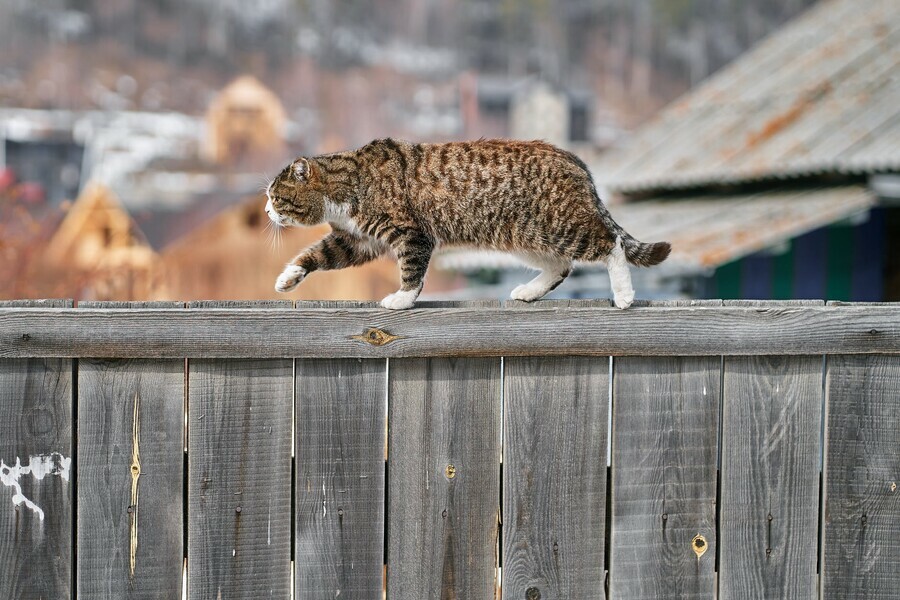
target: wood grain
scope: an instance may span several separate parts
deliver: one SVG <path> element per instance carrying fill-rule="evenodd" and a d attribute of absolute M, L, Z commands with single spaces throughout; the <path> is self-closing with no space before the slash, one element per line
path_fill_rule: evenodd
<path fill-rule="evenodd" d="M 827 419 L 826 488 L 824 531 L 824 598 L 835 600 L 849 598 L 871 600 L 897 598 L 900 587 L 900 441 L 900 356 L 828 356 L 826 378 Z"/>
<path fill-rule="evenodd" d="M 302 359 L 296 361 L 296 523 L 295 598 L 366 600 L 379 597 L 383 588 L 385 467 L 386 365 L 384 360 L 356 359 Z"/>
<path fill-rule="evenodd" d="M 720 597 L 724 599 L 771 598 L 811 599 L 818 597 L 817 583 L 820 441 L 822 410 L 822 357 L 726 357 L 724 363 L 720 553 Z"/>
<path fill-rule="evenodd" d="M 612 519 L 610 569 L 610 597 L 618 599 L 666 599 L 713 598 L 715 590 L 716 527 L 715 520 L 717 448 L 721 361 L 720 357 L 622 357 L 613 360 L 612 499 Z M 700 556 L 695 552 L 694 537 L 703 536 Z"/>
<path fill-rule="evenodd" d="M 389 431 L 388 466 L 389 477 L 387 591 L 391 600 L 418 600 L 424 598 L 495 598 L 500 487 L 500 429 L 501 423 L 500 360 L 496 358 L 460 358 L 456 359 L 413 359 L 391 360 L 389 370 Z"/>
<path fill-rule="evenodd" d="M 199 600 L 222 598 L 289 598 L 291 591 L 290 563 L 291 513 L 291 441 L 293 366 L 292 360 L 262 360 L 240 359 L 214 361 L 198 359 L 189 362 L 188 479 L 188 598 Z M 196 313 L 208 313 L 207 304 L 197 305 Z"/>
<path fill-rule="evenodd" d="M 79 598 L 178 598 L 182 591 L 183 544 L 182 501 L 184 426 L 184 360 L 80 359 L 78 374 L 78 437 L 77 594 Z M 81 303 L 79 307 L 164 308 L 182 307 L 182 303 Z"/>
<path fill-rule="evenodd" d="M 606 501 L 606 462 L 609 373 L 609 359 L 589 357 L 549 357 L 545 358 L 507 358 L 504 362 L 503 547 L 503 600 L 562 600 L 604 597 L 604 565 Z"/>
<path fill-rule="evenodd" d="M 67 599 L 72 597 L 72 492 L 74 485 L 72 402 L 73 361 L 68 359 L 47 358 L 43 359 L 0 359 L 0 493 L 0 598 L 12 600 L 42 598 Z M 72 301 L 0 301 L 0 307 L 14 306 L 71 308 Z"/>
<path fill-rule="evenodd" d="M 0 308 L 0 357 L 63 357 L 100 356 L 122 358 L 323 358 L 328 357 L 363 358 L 443 356 L 640 355 L 644 356 L 777 355 L 900 353 L 900 306 L 684 306 L 636 308 L 622 311 L 614 308 L 555 308 L 536 303 L 528 308 L 427 308 L 398 311 L 368 308 L 331 308 L 295 310 L 286 315 L 275 309 L 228 308 L 199 311 L 100 309 L 70 311 L 48 308 Z M 358 338 L 369 328 L 380 329 L 398 338 L 384 346 L 374 346 Z"/>

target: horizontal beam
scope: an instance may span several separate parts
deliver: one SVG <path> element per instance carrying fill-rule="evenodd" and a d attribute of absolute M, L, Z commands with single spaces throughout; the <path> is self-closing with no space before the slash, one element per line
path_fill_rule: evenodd
<path fill-rule="evenodd" d="M 638 307 L 623 311 L 614 308 L 538 307 L 450 307 L 390 311 L 374 308 L 220 308 L 214 309 L 0 308 L 0 357 L 221 358 L 278 358 L 456 356 L 623 355 L 771 355 L 900 353 L 900 305 L 832 306 L 702 306 Z"/>

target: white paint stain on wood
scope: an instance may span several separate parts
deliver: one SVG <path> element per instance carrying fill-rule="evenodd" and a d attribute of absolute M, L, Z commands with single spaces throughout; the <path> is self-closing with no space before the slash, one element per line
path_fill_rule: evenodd
<path fill-rule="evenodd" d="M 21 465 L 21 459 L 17 457 L 14 465 L 8 465 L 0 459 L 0 481 L 4 486 L 13 488 L 12 501 L 15 507 L 23 504 L 38 515 L 40 520 L 44 521 L 44 512 L 38 505 L 24 495 L 21 488 L 20 479 L 24 476 L 30 475 L 37 480 L 42 480 L 48 475 L 61 477 L 65 481 L 69 481 L 69 471 L 71 464 L 71 458 L 56 452 L 47 454 L 29 456 L 27 465 Z"/>

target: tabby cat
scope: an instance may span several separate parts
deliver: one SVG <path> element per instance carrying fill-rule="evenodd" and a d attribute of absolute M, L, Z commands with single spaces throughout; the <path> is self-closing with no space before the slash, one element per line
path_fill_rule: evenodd
<path fill-rule="evenodd" d="M 267 190 L 266 213 L 277 226 L 330 224 L 333 232 L 291 260 L 276 281 L 277 292 L 292 291 L 309 273 L 363 264 L 389 252 L 399 260 L 402 288 L 382 300 L 381 306 L 391 309 L 411 308 L 419 295 L 432 253 L 440 246 L 461 246 L 508 251 L 541 272 L 532 281 L 514 288 L 511 298 L 534 302 L 555 288 L 569 275 L 574 261 L 606 261 L 616 306 L 625 309 L 635 298 L 628 265 L 653 266 L 668 258 L 670 243 L 645 244 L 634 239 L 615 222 L 599 198 L 587 166 L 572 153 L 540 141 L 487 140 L 436 144 L 416 144 L 384 138 L 353 151 L 296 159 L 272 181 Z"/>

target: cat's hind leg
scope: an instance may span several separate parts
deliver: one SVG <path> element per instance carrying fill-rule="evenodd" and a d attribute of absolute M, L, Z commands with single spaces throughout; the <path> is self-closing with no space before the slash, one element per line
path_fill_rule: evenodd
<path fill-rule="evenodd" d="M 607 256 L 605 260 L 614 297 L 614 302 L 617 307 L 621 309 L 626 309 L 632 304 L 635 294 L 632 284 L 630 272 L 621 237 L 617 237 L 615 243 Z"/>
<path fill-rule="evenodd" d="M 528 265 L 541 271 L 538 276 L 527 283 L 520 285 L 513 289 L 510 296 L 512 299 L 530 302 L 534 301 L 542 297 L 560 285 L 570 273 L 572 268 L 572 260 L 561 256 L 545 254 L 529 253 L 522 253 L 517 255 Z"/>

